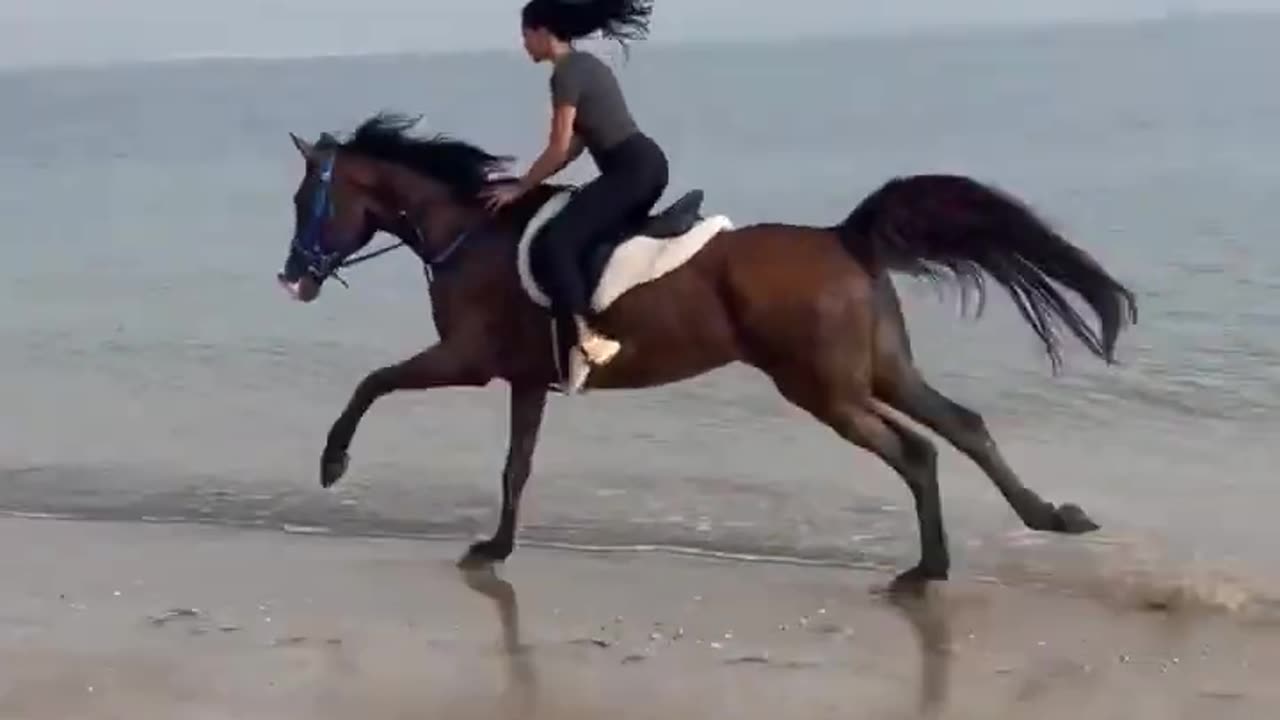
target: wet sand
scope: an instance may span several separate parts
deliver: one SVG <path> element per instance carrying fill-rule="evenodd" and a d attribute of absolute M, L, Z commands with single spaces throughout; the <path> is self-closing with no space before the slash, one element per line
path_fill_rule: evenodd
<path fill-rule="evenodd" d="M 894 601 L 877 591 L 889 577 L 869 572 L 634 553 L 595 554 L 523 548 L 498 572 L 461 572 L 453 563 L 463 547 L 456 543 L 329 537 L 184 525 L 151 525 L 5 519 L 0 520 L 0 718 L 29 720 L 161 717 L 204 719 L 451 718 L 467 719 L 812 718 L 1272 718 L 1280 704 L 1280 626 L 1191 609 L 1119 607 L 1085 598 L 958 579 L 922 600 Z"/>

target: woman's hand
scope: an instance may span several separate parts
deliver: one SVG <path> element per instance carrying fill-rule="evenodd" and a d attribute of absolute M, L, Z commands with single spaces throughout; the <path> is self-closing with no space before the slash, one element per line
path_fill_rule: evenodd
<path fill-rule="evenodd" d="M 501 185 L 496 185 L 482 191 L 481 195 L 485 200 L 486 209 L 495 214 L 504 207 L 519 198 L 524 193 L 519 183 L 510 183 Z"/>
<path fill-rule="evenodd" d="M 487 209 L 494 214 L 520 197 L 529 189 L 537 186 L 577 157 L 583 150 L 583 142 L 573 134 L 573 126 L 576 115 L 576 107 L 572 105 L 558 105 L 553 110 L 552 126 L 547 146 L 519 182 L 493 186 L 482 193 Z"/>

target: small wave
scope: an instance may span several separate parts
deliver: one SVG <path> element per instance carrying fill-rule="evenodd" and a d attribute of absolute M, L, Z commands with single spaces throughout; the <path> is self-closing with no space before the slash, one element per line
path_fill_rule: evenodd
<path fill-rule="evenodd" d="M 42 519 L 65 520 L 79 519 L 75 515 L 63 513 L 10 511 L 0 511 L 0 515 L 7 517 L 18 519 Z"/>
<path fill-rule="evenodd" d="M 1121 609 L 1159 612 L 1173 615 L 1218 614 L 1249 622 L 1280 623 L 1280 588 L 1261 587 L 1256 580 L 1223 567 L 1192 564 L 1170 558 L 1155 560 L 1153 545 L 1137 539 L 1110 537 L 1076 544 L 1074 551 L 1045 553 L 1032 550 L 1066 544 L 1051 538 L 1036 543 L 1027 532 L 1012 533 L 1009 548 L 1024 554 L 1020 561 L 993 563 L 978 555 L 971 562 L 977 572 L 974 581 L 1013 586 L 1031 586 L 1054 592 L 1093 599 Z M 664 544 L 594 544 L 524 541 L 525 546 L 589 553 L 657 553 L 731 561 L 886 572 L 900 570 L 890 562 L 870 559 L 838 559 L 831 557 L 805 557 Z M 979 572 L 987 565 L 992 574 Z"/>
<path fill-rule="evenodd" d="M 1230 567 L 1226 561 L 1216 560 L 1211 563 L 1172 556 L 1161 551 L 1159 544 L 1144 538 L 1111 535 L 1088 539 L 1074 538 L 1069 543 L 1053 537 L 1030 538 L 1026 532 L 1011 533 L 1008 542 L 992 550 L 991 556 L 976 558 L 976 564 L 987 566 L 989 581 L 1010 585 L 1027 585 L 1099 601 L 1120 609 L 1165 613 L 1171 615 L 1226 615 L 1241 621 L 1280 623 L 1280 587 L 1270 587 L 1254 573 Z"/>
<path fill-rule="evenodd" d="M 333 534 L 332 529 L 321 526 L 286 524 L 280 526 L 281 531 L 290 534 L 317 535 L 326 535 Z"/>
<path fill-rule="evenodd" d="M 778 564 L 800 566 L 842 568 L 879 571 L 887 569 L 887 564 L 870 560 L 839 560 L 828 558 L 806 557 L 721 550 L 703 547 L 663 544 L 587 544 L 532 540 L 521 540 L 523 546 L 583 553 L 658 553 L 689 557 L 695 557 L 742 562 Z"/>

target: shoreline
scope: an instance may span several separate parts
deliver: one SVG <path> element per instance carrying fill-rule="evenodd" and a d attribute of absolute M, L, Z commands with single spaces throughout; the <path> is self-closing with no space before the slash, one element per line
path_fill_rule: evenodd
<path fill-rule="evenodd" d="M 313 535 L 216 527 L 5 518 L 0 519 L 0 566 L 6 580 L 0 606 L 0 716 L 32 720 L 134 716 L 210 718 L 543 718 L 798 717 L 1075 718 L 1084 711 L 1131 718 L 1183 716 L 1264 717 L 1280 700 L 1266 669 L 1280 664 L 1280 625 L 1242 621 L 1228 613 L 1123 610 L 1086 599 L 974 581 L 951 581 L 918 600 L 893 600 L 879 593 L 889 573 L 648 553 L 580 553 L 525 547 L 495 571 L 462 571 L 454 565 L 465 543 Z"/>
<path fill-rule="evenodd" d="M 1256 574 L 1256 567 L 1224 560 L 1204 560 L 1170 552 L 1155 539 L 1140 535 L 1111 535 L 1104 531 L 1081 538 L 1017 530 L 970 541 L 969 547 L 953 548 L 952 579 L 943 586 L 965 583 L 995 585 L 1020 591 L 1067 595 L 1120 609 L 1208 615 L 1225 614 L 1244 622 L 1280 624 L 1280 585 L 1274 577 Z M 485 524 L 467 528 L 423 530 L 381 520 L 376 524 L 317 518 L 247 520 L 238 516 L 138 515 L 129 513 L 53 512 L 0 508 L 0 520 L 69 522 L 103 525 L 207 528 L 226 532 L 325 538 L 336 541 L 392 541 L 427 544 L 443 556 L 453 546 L 460 555 L 471 543 L 484 537 Z M 523 527 L 514 561 L 531 551 L 590 556 L 655 556 L 662 561 L 716 561 L 724 563 L 852 572 L 886 581 L 909 567 L 910 557 L 858 550 L 839 557 L 834 554 L 783 554 L 762 548 L 734 548 L 712 543 L 651 542 L 640 541 L 584 542 L 541 536 L 536 526 Z M 986 552 L 980 559 L 956 557 L 980 547 Z"/>

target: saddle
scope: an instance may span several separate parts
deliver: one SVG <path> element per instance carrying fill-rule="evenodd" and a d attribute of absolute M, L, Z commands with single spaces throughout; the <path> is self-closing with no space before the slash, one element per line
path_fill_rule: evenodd
<path fill-rule="evenodd" d="M 615 253 L 622 245 L 639 236 L 659 240 L 672 240 L 688 233 L 704 218 L 701 213 L 704 196 L 702 189 L 695 189 L 688 192 L 661 210 L 636 223 L 632 223 L 621 232 L 592 246 L 579 260 L 579 266 L 589 297 L 594 296 L 603 275 Z M 546 271 L 546 254 L 541 246 L 543 227 L 538 227 L 531 241 L 531 267 L 533 276 L 539 287 L 545 287 L 549 277 Z M 576 188 L 567 191 L 562 195 L 548 201 L 547 205 L 560 200 L 558 211 L 578 192 Z"/>
<path fill-rule="evenodd" d="M 722 215 L 704 217 L 702 213 L 704 194 L 701 189 L 693 189 L 655 213 L 595 245 L 579 259 L 579 268 L 591 299 L 591 310 L 595 313 L 604 312 L 616 300 L 638 286 L 656 280 L 686 263 L 719 232 L 733 227 L 729 218 Z M 548 280 L 546 251 L 541 242 L 546 224 L 559 213 L 577 192 L 577 188 L 567 188 L 547 199 L 536 211 L 525 227 L 517 253 L 517 269 L 522 287 L 533 302 L 548 309 L 551 304 L 546 289 Z M 567 354 L 575 331 L 567 318 L 552 319 L 555 335 L 553 352 L 562 377 L 567 366 Z"/>

